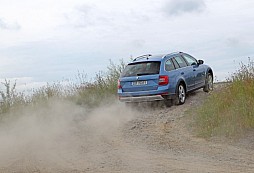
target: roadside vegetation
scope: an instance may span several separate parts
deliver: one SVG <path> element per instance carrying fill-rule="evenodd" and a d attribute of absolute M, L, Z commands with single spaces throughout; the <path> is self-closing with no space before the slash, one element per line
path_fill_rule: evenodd
<path fill-rule="evenodd" d="M 30 95 L 27 95 L 22 92 L 17 92 L 16 87 L 16 82 L 11 83 L 9 80 L 5 80 L 2 84 L 2 90 L 0 90 L 0 94 L 2 98 L 0 105 L 0 121 L 9 111 L 19 110 L 19 108 L 28 106 L 32 106 L 44 103 L 48 103 L 48 100 L 53 99 L 65 99 L 73 102 L 76 104 L 81 105 L 85 107 L 92 108 L 98 106 L 103 103 L 111 103 L 116 100 L 117 82 L 119 78 L 120 74 L 125 66 L 125 64 L 122 59 L 118 64 L 114 64 L 111 60 L 105 72 L 98 72 L 94 78 L 89 80 L 87 79 L 85 74 L 80 73 L 77 75 L 78 81 L 77 83 L 71 82 L 63 84 L 60 82 L 52 84 L 47 84 L 47 85 L 34 90 Z"/>
<path fill-rule="evenodd" d="M 222 88 L 211 93 L 201 107 L 195 111 L 195 126 L 198 132 L 198 135 L 207 138 L 215 136 L 220 136 L 233 137 L 241 134 L 246 130 L 254 128 L 254 61 L 250 59 L 247 64 L 240 64 L 239 68 L 227 81 Z M 79 73 L 77 76 L 79 83 L 70 82 L 66 85 L 61 83 L 47 84 L 47 85 L 35 90 L 29 95 L 16 91 L 16 83 L 5 80 L 2 84 L 2 90 L 0 90 L 0 94 L 2 98 L 0 105 L 0 120 L 11 111 L 19 110 L 24 107 L 40 105 L 49 103 L 49 99 L 63 99 L 68 100 L 76 104 L 89 108 L 100 106 L 100 104 L 109 104 L 114 102 L 117 98 L 116 92 L 117 90 L 117 81 L 125 65 L 122 59 L 118 64 L 114 64 L 111 60 L 106 71 L 104 72 L 98 72 L 94 78 L 89 81 L 84 73 Z"/>
<path fill-rule="evenodd" d="M 203 106 L 197 111 L 196 121 L 196 125 L 198 132 L 199 136 L 206 137 L 221 136 L 230 137 L 234 137 L 242 134 L 244 131 L 249 130 L 254 128 L 254 61 L 250 59 L 249 60 L 247 65 L 241 63 L 239 68 L 236 72 L 232 74 L 227 83 L 222 88 L 212 93 L 205 102 Z"/>

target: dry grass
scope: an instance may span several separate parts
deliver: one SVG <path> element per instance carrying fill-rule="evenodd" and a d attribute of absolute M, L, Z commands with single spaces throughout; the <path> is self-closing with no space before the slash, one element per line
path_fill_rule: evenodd
<path fill-rule="evenodd" d="M 114 64 L 111 60 L 106 72 L 101 72 L 97 73 L 95 78 L 89 81 L 86 79 L 86 75 L 82 74 L 78 74 L 79 83 L 69 83 L 68 85 L 64 85 L 60 83 L 48 84 L 38 89 L 34 90 L 32 94 L 28 96 L 23 93 L 18 93 L 16 90 L 16 82 L 12 83 L 7 80 L 1 84 L 4 86 L 4 90 L 0 92 L 2 99 L 0 106 L 0 119 L 10 111 L 19 109 L 21 107 L 37 105 L 43 103 L 47 103 L 51 98 L 56 99 L 72 101 L 76 104 L 91 108 L 99 106 L 102 103 L 111 103 L 116 100 L 117 85 L 117 81 L 119 78 L 120 74 L 125 66 L 125 64 L 122 59 L 119 64 Z"/>
<path fill-rule="evenodd" d="M 198 130 L 198 134 L 203 137 L 221 136 L 232 137 L 239 135 L 243 132 L 248 129 L 254 128 L 254 62 L 249 59 L 249 61 L 247 65 L 241 63 L 239 68 L 228 80 L 230 85 L 226 85 L 222 90 L 212 93 L 201 108 L 197 112 L 196 122 L 196 126 Z"/>

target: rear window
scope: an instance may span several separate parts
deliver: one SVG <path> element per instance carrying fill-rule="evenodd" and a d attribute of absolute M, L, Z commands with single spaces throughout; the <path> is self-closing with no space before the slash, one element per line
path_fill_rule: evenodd
<path fill-rule="evenodd" d="M 160 68 L 160 62 L 141 62 L 137 63 L 132 63 L 126 66 L 126 67 L 123 72 L 122 71 L 121 77 L 140 76 L 144 75 L 159 74 Z"/>

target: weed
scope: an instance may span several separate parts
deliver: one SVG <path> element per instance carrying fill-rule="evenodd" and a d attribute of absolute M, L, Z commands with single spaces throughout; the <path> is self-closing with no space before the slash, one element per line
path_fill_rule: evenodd
<path fill-rule="evenodd" d="M 106 72 L 98 72 L 93 80 L 88 81 L 85 74 L 78 73 L 78 77 L 79 83 L 69 83 L 64 85 L 60 82 L 47 85 L 33 91 L 31 95 L 27 96 L 23 93 L 18 93 L 16 90 L 16 81 L 12 85 L 10 81 L 5 80 L 5 82 L 3 83 L 5 90 L 0 92 L 2 99 L 0 106 L 0 118 L 6 113 L 21 106 L 25 106 L 30 105 L 30 106 L 39 104 L 43 102 L 48 102 L 51 98 L 62 99 L 67 99 L 72 101 L 79 105 L 83 105 L 90 108 L 96 107 L 103 103 L 111 103 L 115 101 L 117 89 L 117 81 L 121 73 L 125 66 L 125 63 L 121 59 L 120 64 L 116 65 L 111 60 Z"/>
<path fill-rule="evenodd" d="M 225 85 L 222 90 L 212 93 L 208 98 L 204 104 L 197 112 L 196 122 L 196 126 L 198 130 L 198 134 L 203 137 L 210 137 L 218 135 L 229 137 L 232 137 L 240 134 L 247 129 L 254 128 L 254 70 L 254 63 L 249 57 L 249 61 L 247 65 L 241 63 L 239 68 L 228 80 L 228 85 Z"/>

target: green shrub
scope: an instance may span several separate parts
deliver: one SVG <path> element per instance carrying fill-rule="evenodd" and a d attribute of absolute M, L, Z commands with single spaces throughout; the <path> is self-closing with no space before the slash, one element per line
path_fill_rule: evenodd
<path fill-rule="evenodd" d="M 79 82 L 77 83 L 69 82 L 68 84 L 64 84 L 60 82 L 51 84 L 48 83 L 46 86 L 43 86 L 38 89 L 33 90 L 33 92 L 28 96 L 23 93 L 18 93 L 16 90 L 16 82 L 12 85 L 10 81 L 4 80 L 6 81 L 2 83 L 5 90 L 0 92 L 2 99 L 0 106 L 0 118 L 6 113 L 14 109 L 17 109 L 23 106 L 31 105 L 29 106 L 40 104 L 43 102 L 48 102 L 49 99 L 67 99 L 72 101 L 77 104 L 86 106 L 90 108 L 96 107 L 102 103 L 111 103 L 115 101 L 117 90 L 117 82 L 121 73 L 125 66 L 125 63 L 121 59 L 120 64 L 116 65 L 111 60 L 106 72 L 100 72 L 96 74 L 95 78 L 90 81 L 87 80 L 86 75 L 79 73 L 78 78 Z"/>
<path fill-rule="evenodd" d="M 95 77 L 93 82 L 83 82 L 86 81 L 82 79 L 81 81 L 83 81 L 81 85 L 77 87 L 75 98 L 77 103 L 91 107 L 95 107 L 102 103 L 110 103 L 115 100 L 117 92 L 117 82 L 119 78 L 121 73 L 125 66 L 125 63 L 121 60 L 119 65 L 114 64 L 111 60 L 110 63 L 108 67 L 106 72 L 101 72 L 97 73 Z"/>
<path fill-rule="evenodd" d="M 240 67 L 228 80 L 228 84 L 223 84 L 225 85 L 222 90 L 216 91 L 210 95 L 202 107 L 197 111 L 196 124 L 198 131 L 199 135 L 205 137 L 209 137 L 219 135 L 223 136 L 232 137 L 241 134 L 245 130 L 249 129 L 254 128 L 254 70 L 254 62 L 249 59 L 247 66 L 242 63 L 241 62 Z"/>
<path fill-rule="evenodd" d="M 15 84 L 11 84 L 10 80 L 5 80 L 5 82 L 2 82 L 2 86 L 3 84 L 5 89 L 4 91 L 0 91 L 0 94 L 2 99 L 0 105 L 0 114 L 6 113 L 7 112 L 13 107 L 17 107 L 24 106 L 26 103 L 26 95 L 25 97 L 24 93 L 20 93 L 16 91 L 16 82 L 13 83 Z"/>

